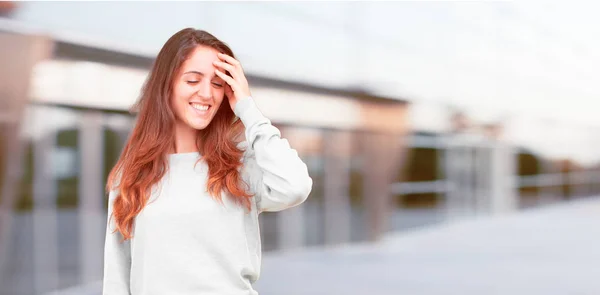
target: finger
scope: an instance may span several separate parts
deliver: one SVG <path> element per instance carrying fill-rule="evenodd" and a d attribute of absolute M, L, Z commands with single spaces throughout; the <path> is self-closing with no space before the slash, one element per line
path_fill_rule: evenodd
<path fill-rule="evenodd" d="M 214 61 L 213 63 L 214 65 L 223 69 L 227 71 L 231 74 L 234 79 L 239 79 L 240 77 L 239 73 L 235 67 L 233 65 L 219 61 Z"/>
<path fill-rule="evenodd" d="M 217 61 L 213 62 L 216 66 L 219 66 L 227 70 L 234 78 L 235 79 L 239 80 L 243 80 L 245 79 L 244 75 L 243 70 L 239 64 L 235 59 L 232 59 L 236 62 L 228 62 L 232 60 L 229 59 L 222 59 Z"/>
<path fill-rule="evenodd" d="M 216 69 L 215 72 L 218 76 L 222 78 L 226 83 L 230 85 L 232 89 L 235 89 L 237 87 L 237 83 L 235 81 L 231 76 L 227 75 L 223 72 L 218 69 Z"/>
<path fill-rule="evenodd" d="M 241 67 L 241 64 L 234 58 L 228 55 L 223 53 L 219 53 L 218 56 L 218 57 L 234 66 L 239 67 Z"/>
<path fill-rule="evenodd" d="M 245 75 L 243 71 L 243 69 L 239 61 L 229 55 L 221 53 L 218 53 L 218 57 L 222 60 L 233 66 L 234 68 L 233 72 L 232 71 L 229 72 L 231 73 L 238 71 L 237 72 L 237 76 L 233 76 L 240 81 L 246 81 Z"/>

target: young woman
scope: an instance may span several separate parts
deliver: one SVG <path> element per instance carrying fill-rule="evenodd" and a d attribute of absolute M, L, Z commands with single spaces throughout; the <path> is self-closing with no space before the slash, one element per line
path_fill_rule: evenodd
<path fill-rule="evenodd" d="M 258 294 L 251 286 L 259 277 L 261 265 L 261 250 L 258 215 L 262 211 L 278 211 L 301 204 L 308 196 L 313 186 L 306 166 L 279 131 L 258 109 L 251 95 L 242 67 L 226 44 L 204 31 L 187 28 L 178 32 L 167 41 L 157 56 L 137 103 L 138 118 L 132 133 L 108 179 L 109 205 L 104 256 L 103 294 L 110 295 L 130 294 L 135 295 L 167 294 L 190 295 L 215 295 Z"/>

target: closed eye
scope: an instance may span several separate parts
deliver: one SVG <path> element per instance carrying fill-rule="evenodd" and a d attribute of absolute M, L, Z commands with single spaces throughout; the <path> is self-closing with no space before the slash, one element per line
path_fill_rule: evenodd
<path fill-rule="evenodd" d="M 185 81 L 189 84 L 193 84 L 191 85 L 196 84 L 200 81 Z"/>
<path fill-rule="evenodd" d="M 223 84 L 218 83 L 214 82 L 212 84 L 218 87 L 223 87 Z"/>

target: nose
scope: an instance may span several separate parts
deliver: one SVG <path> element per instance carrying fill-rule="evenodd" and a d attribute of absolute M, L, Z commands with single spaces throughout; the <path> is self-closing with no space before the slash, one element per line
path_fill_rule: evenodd
<path fill-rule="evenodd" d="M 197 92 L 196 92 L 199 97 L 205 99 L 210 99 L 212 95 L 211 94 L 211 90 L 210 81 L 202 81 L 201 83 L 197 83 L 199 84 Z"/>

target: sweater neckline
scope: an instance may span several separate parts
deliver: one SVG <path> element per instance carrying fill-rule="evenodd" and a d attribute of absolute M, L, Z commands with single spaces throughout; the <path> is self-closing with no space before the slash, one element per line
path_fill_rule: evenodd
<path fill-rule="evenodd" d="M 200 155 L 200 153 L 196 151 L 197 152 L 192 152 L 176 153 L 168 154 L 168 159 L 172 161 L 187 160 L 197 160 Z"/>

